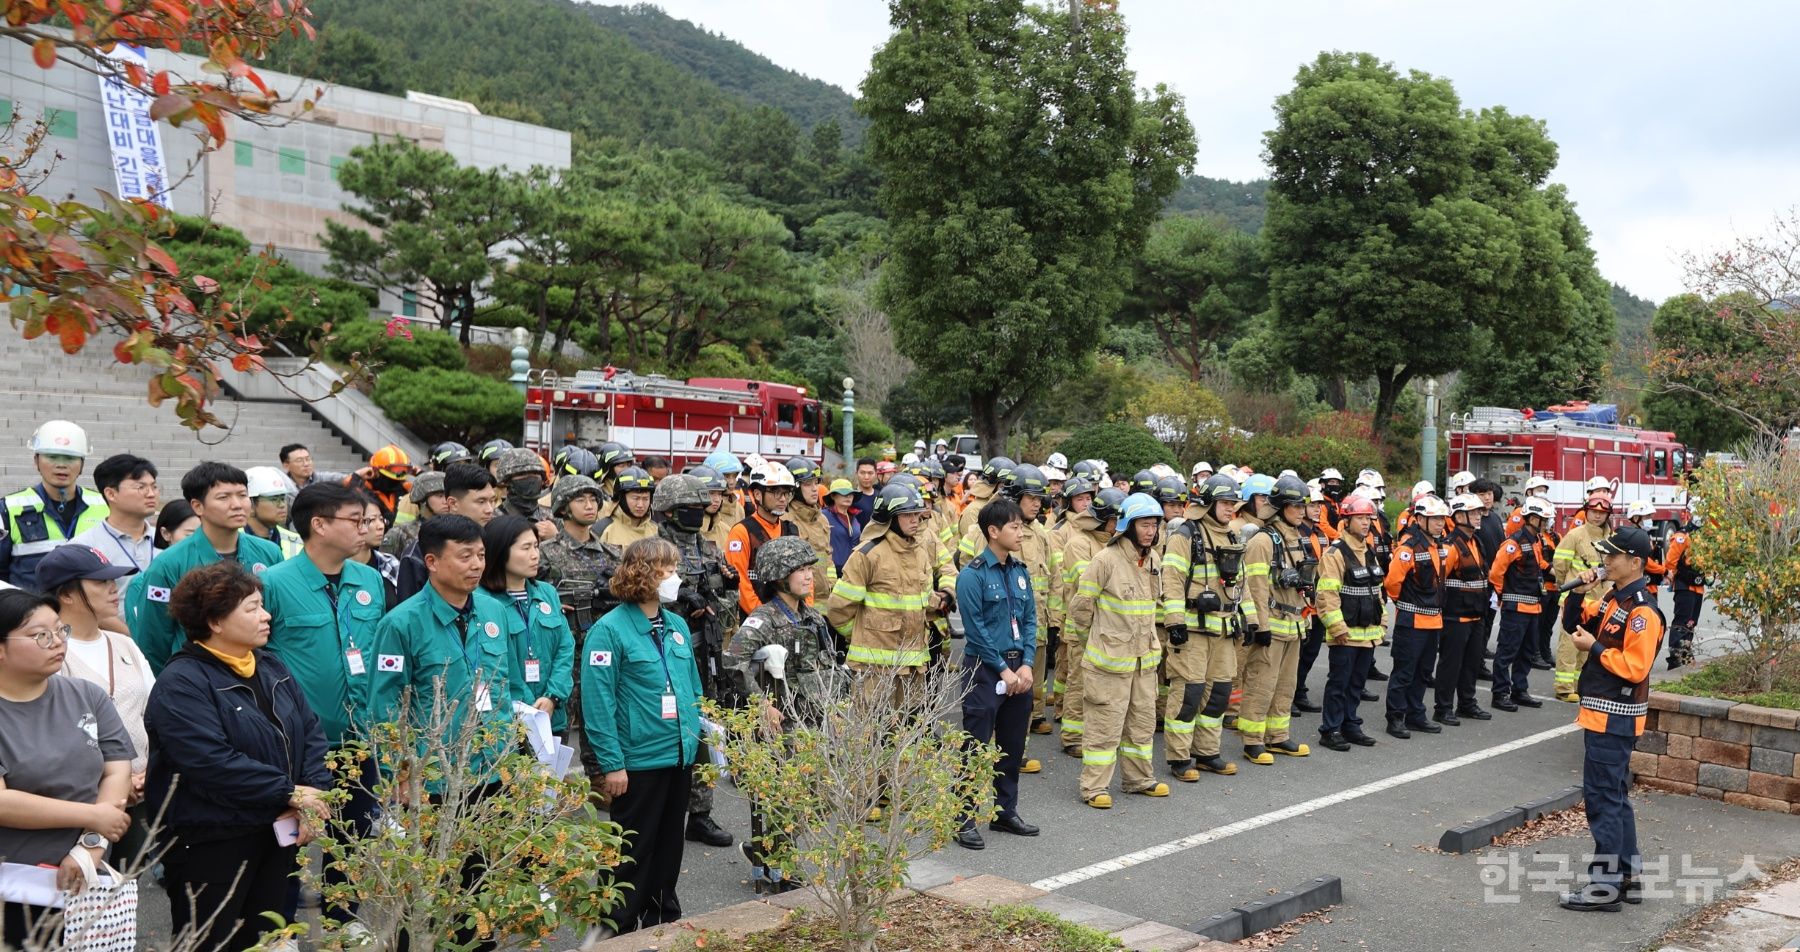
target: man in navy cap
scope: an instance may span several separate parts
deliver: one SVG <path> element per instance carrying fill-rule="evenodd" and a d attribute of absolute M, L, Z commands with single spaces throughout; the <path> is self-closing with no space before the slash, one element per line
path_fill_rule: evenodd
<path fill-rule="evenodd" d="M 1603 557 L 1602 566 L 1579 573 L 1584 583 L 1608 579 L 1613 589 L 1592 613 L 1585 614 L 1570 639 L 1584 660 L 1577 682 L 1580 704 L 1577 722 L 1584 729 L 1585 749 L 1583 783 L 1587 819 L 1596 844 L 1587 885 L 1561 896 L 1561 907 L 1576 911 L 1619 911 L 1621 902 L 1642 902 L 1638 874 L 1641 868 L 1634 814 L 1629 801 L 1630 759 L 1648 712 L 1649 677 L 1664 634 L 1664 620 L 1654 598 L 1646 591 L 1645 567 L 1653 551 L 1651 539 L 1640 527 L 1628 524 L 1594 546 Z"/>

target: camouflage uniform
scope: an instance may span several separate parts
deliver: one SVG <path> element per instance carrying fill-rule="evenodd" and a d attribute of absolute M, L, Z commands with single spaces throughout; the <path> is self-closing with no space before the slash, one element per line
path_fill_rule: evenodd
<path fill-rule="evenodd" d="M 379 548 L 382 552 L 399 559 L 417 538 L 422 524 L 431 516 L 426 504 L 430 496 L 445 492 L 445 475 L 440 472 L 429 472 L 418 475 L 413 481 L 408 500 L 417 508 L 418 517 L 401 522 L 387 532 Z"/>
<path fill-rule="evenodd" d="M 541 545 L 538 579 L 555 587 L 575 640 L 575 654 L 579 659 L 587 631 L 602 615 L 617 604 L 606 587 L 618 563 L 617 553 L 605 550 L 593 533 L 585 543 L 577 541 L 560 527 L 558 534 Z M 553 495 L 553 506 L 557 513 L 563 513 L 568 502 L 581 492 L 598 490 L 590 478 L 566 475 L 558 483 Z M 568 705 L 570 731 L 574 736 L 586 738 L 581 724 L 580 681 L 577 677 Z M 579 745 L 583 770 L 598 790 L 602 773 L 597 759 L 586 742 Z"/>
<path fill-rule="evenodd" d="M 536 473 L 541 478 L 545 472 L 542 459 L 531 450 L 518 448 L 502 451 L 495 466 L 495 473 L 504 494 L 502 503 L 497 507 L 496 515 L 508 514 L 521 516 L 535 522 L 554 519 L 550 510 L 541 505 L 538 500 L 539 492 L 534 492 L 523 500 L 515 496 L 508 487 L 507 481 L 514 476 Z M 542 482 L 540 478 L 539 489 L 541 493 Z"/>

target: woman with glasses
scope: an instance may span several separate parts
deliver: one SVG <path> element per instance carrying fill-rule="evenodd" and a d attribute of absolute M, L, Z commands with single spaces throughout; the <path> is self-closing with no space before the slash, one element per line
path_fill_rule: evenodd
<path fill-rule="evenodd" d="M 103 687 L 82 679 L 59 677 L 68 649 L 69 628 L 60 621 L 55 600 L 33 592 L 17 589 L 0 591 L 0 713 L 0 862 L 25 867 L 54 866 L 57 887 L 78 892 L 86 882 L 73 850 L 87 850 L 97 864 L 130 827 L 131 821 L 125 810 L 131 789 L 131 762 L 135 753 L 129 734 Z M 38 925 L 53 909 L 5 900 L 0 945 L 23 948 L 29 936 L 47 942 L 55 939 L 55 925 Z M 0 896 L 10 894 L 5 877 L 0 877 Z"/>
<path fill-rule="evenodd" d="M 364 503 L 363 517 L 360 524 L 363 534 L 363 546 L 351 559 L 376 569 L 383 579 L 386 604 L 390 609 L 401 602 L 398 590 L 400 563 L 398 558 L 379 549 L 389 528 L 383 517 L 381 507 L 374 497 L 365 492 L 358 491 L 357 495 Z"/>

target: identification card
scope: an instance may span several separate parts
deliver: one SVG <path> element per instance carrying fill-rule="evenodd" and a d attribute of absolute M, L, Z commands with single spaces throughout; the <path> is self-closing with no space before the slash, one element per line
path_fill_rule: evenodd
<path fill-rule="evenodd" d="M 673 720 L 677 719 L 676 697 L 671 694 L 664 694 L 661 699 L 661 717 L 665 720 Z"/>
<path fill-rule="evenodd" d="M 1022 636 L 1018 619 L 1014 618 L 1011 622 L 1012 628 L 1012 636 L 1014 641 L 1018 642 L 1022 640 Z"/>
<path fill-rule="evenodd" d="M 540 681 L 540 664 L 539 659 L 526 659 L 524 666 L 524 680 L 528 683 L 536 683 Z"/>
<path fill-rule="evenodd" d="M 475 707 L 478 712 L 491 712 L 493 708 L 493 703 L 489 686 L 484 682 L 477 685 L 475 691 Z"/>
<path fill-rule="evenodd" d="M 348 673 L 353 676 L 360 676 L 366 673 L 365 663 L 360 649 L 350 648 L 345 655 Z"/>

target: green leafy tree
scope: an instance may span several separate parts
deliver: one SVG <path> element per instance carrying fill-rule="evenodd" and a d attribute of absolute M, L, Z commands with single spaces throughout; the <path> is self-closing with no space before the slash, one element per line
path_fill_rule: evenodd
<path fill-rule="evenodd" d="M 1611 315 L 1603 284 L 1595 304 L 1583 266 L 1586 236 L 1565 196 L 1545 184 L 1557 155 L 1540 122 L 1495 108 L 1465 113 L 1449 80 L 1415 71 L 1405 75 L 1368 53 L 1325 53 L 1300 69 L 1294 89 L 1276 99 L 1277 124 L 1264 141 L 1273 173 L 1264 236 L 1278 331 L 1273 338 L 1291 363 L 1324 378 L 1374 379 L 1376 436 L 1389 426 L 1395 404 L 1409 380 L 1466 368 L 1482 346 L 1497 346 L 1514 358 L 1553 348 L 1572 333 L 1604 337 L 1591 365 L 1602 369 L 1610 348 Z"/>
<path fill-rule="evenodd" d="M 355 227 L 328 220 L 322 243 L 330 258 L 326 269 L 335 277 L 384 290 L 396 296 L 410 290 L 420 292 L 420 302 L 437 314 L 441 329 L 457 328 L 461 342 L 467 344 L 478 297 L 503 260 L 503 246 L 520 234 L 522 190 L 515 177 L 502 171 L 460 166 L 447 152 L 424 149 L 409 141 L 400 140 L 356 147 L 339 170 L 339 185 L 359 201 L 344 208 L 368 228 Z"/>
<path fill-rule="evenodd" d="M 1652 380 L 1642 402 L 1651 425 L 1671 431 L 1692 448 L 1703 453 L 1731 448 L 1751 435 L 1752 429 L 1739 415 L 1720 409 L 1719 401 L 1733 399 L 1731 388 L 1717 376 L 1683 373 L 1667 364 Z M 1651 324 L 1651 343 L 1657 352 L 1668 354 L 1715 355 L 1751 362 L 1760 348 L 1757 339 L 1719 318 L 1719 313 L 1729 307 L 1754 307 L 1755 299 L 1743 296 L 1711 303 L 1694 293 L 1671 297 L 1657 309 Z"/>
<path fill-rule="evenodd" d="M 1076 16 L 1011 0 L 898 0 L 890 5 L 893 34 L 876 56 L 862 90 L 873 158 L 885 176 L 880 195 L 889 220 L 891 256 L 882 275 L 881 298 L 895 325 L 898 344 L 931 385 L 965 395 L 985 454 L 997 453 L 1032 402 L 1079 369 L 1094 349 L 1097 334 L 1070 332 L 1105 320 L 1117 309 L 1144 235 L 1193 159 L 1195 138 L 1177 96 L 1161 86 L 1140 100 L 1125 61 L 1124 22 L 1116 12 L 1094 7 Z"/>
<path fill-rule="evenodd" d="M 1195 382 L 1232 339 L 1244 333 L 1253 316 L 1268 308 L 1267 278 L 1258 241 L 1214 218 L 1177 217 L 1160 220 L 1150 234 L 1139 261 L 1128 310 L 1151 325 L 1170 360 Z"/>
<path fill-rule="evenodd" d="M 1218 458 L 1220 449 L 1230 437 L 1232 423 L 1229 413 L 1221 400 L 1208 389 L 1194 382 L 1172 376 L 1150 385 L 1146 392 L 1132 401 L 1126 411 L 1131 421 L 1141 422 L 1160 440 L 1169 447 L 1183 468 L 1202 459 Z"/>
<path fill-rule="evenodd" d="M 239 230 L 201 218 L 176 214 L 169 218 L 169 236 L 162 243 L 185 274 L 206 276 L 218 285 L 213 294 L 231 296 L 248 332 L 289 344 L 295 351 L 309 351 L 324 333 L 362 323 L 378 329 L 380 325 L 365 319 L 375 302 L 353 285 L 310 275 L 285 262 L 253 253 L 249 242 Z"/>

